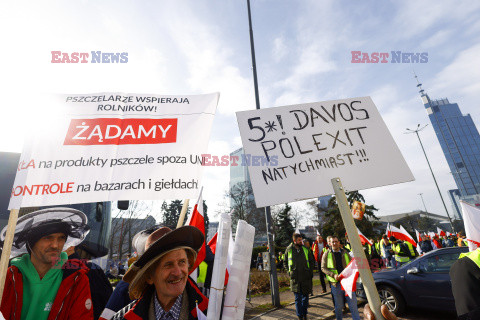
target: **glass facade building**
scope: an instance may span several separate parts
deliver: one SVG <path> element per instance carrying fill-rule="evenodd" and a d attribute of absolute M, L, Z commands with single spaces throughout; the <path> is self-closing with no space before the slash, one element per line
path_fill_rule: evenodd
<path fill-rule="evenodd" d="M 457 186 L 458 190 L 457 197 L 464 198 L 470 198 L 475 195 L 480 194 L 480 135 L 470 115 L 470 114 L 463 115 L 457 103 L 452 103 L 446 98 L 436 100 L 432 100 L 422 88 L 420 83 L 417 85 L 420 89 L 421 98 L 448 164 Z M 453 190 L 450 190 L 450 197 L 455 198 Z"/>

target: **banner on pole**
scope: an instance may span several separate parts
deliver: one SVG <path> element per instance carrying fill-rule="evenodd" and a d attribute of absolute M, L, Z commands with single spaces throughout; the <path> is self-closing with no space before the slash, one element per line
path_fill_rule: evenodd
<path fill-rule="evenodd" d="M 9 209 L 24 207 L 103 201 L 197 198 L 201 185 L 202 163 L 202 154 L 206 153 L 211 129 L 219 97 L 219 93 L 184 96 L 164 96 L 148 94 L 98 93 L 85 94 L 55 95 L 40 106 L 49 115 L 32 134 L 24 146 L 11 195 Z"/>
<path fill-rule="evenodd" d="M 359 190 L 415 180 L 394 140 L 370 97 L 355 98 L 238 112 L 237 118 L 249 171 L 257 207 L 261 207 L 333 194 L 333 189 L 329 179 L 340 177 L 346 190 Z"/>

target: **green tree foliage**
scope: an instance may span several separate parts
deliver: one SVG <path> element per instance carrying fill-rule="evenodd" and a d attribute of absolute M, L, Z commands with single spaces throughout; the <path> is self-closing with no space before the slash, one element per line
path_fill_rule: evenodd
<path fill-rule="evenodd" d="M 320 233 L 325 237 L 331 235 L 337 235 L 340 239 L 344 239 L 346 231 L 344 225 L 336 199 L 336 197 L 332 197 L 329 202 L 326 215 L 325 213 L 325 223 Z M 373 227 L 377 225 L 376 218 L 375 213 L 378 209 L 373 206 L 375 205 L 366 205 L 365 210 L 365 214 L 363 220 L 354 220 L 356 225 L 361 232 L 368 238 L 376 236 Z M 357 191 L 352 191 L 346 193 L 349 206 L 352 207 L 354 201 L 365 203 L 364 197 Z"/>
<path fill-rule="evenodd" d="M 163 225 L 168 227 L 171 229 L 175 229 L 182 209 L 183 204 L 181 200 L 174 200 L 170 202 L 170 203 L 163 213 L 163 218 L 162 223 Z M 162 203 L 162 210 L 164 209 L 164 205 Z M 165 201 L 164 204 L 166 204 Z"/>
<path fill-rule="evenodd" d="M 285 208 L 278 213 L 276 228 L 276 233 L 275 242 L 277 246 L 285 247 L 288 246 L 292 239 L 292 235 L 295 230 L 293 225 L 291 215 L 290 217 L 292 207 L 288 204 L 285 204 Z"/>

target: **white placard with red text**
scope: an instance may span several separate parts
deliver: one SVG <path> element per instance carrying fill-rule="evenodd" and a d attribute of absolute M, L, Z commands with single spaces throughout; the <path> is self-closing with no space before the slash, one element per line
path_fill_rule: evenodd
<path fill-rule="evenodd" d="M 245 155 L 251 159 L 248 167 L 257 207 L 279 204 L 333 194 L 334 192 L 330 179 L 340 177 L 347 192 L 415 180 L 394 140 L 370 97 L 346 99 L 237 112 L 237 117 Z"/>
<path fill-rule="evenodd" d="M 39 106 L 47 115 L 32 132 L 24 147 L 19 164 L 10 202 L 9 209 L 26 207 L 102 201 L 174 199 L 196 198 L 200 189 L 202 172 L 201 155 L 206 153 L 211 129 L 219 97 L 219 93 L 184 96 L 164 96 L 149 94 L 110 93 L 55 95 Z"/>

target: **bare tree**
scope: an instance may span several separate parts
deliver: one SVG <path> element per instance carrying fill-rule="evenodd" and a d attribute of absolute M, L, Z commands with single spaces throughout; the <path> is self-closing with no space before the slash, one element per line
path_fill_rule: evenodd
<path fill-rule="evenodd" d="M 253 191 L 250 183 L 246 182 L 240 182 L 231 187 L 231 189 L 225 194 L 225 198 L 230 199 L 230 208 L 232 211 L 232 227 L 235 231 L 238 220 L 244 220 L 255 227 L 257 232 L 266 232 L 266 223 L 264 215 L 264 210 L 256 207 Z"/>
<path fill-rule="evenodd" d="M 119 210 L 113 213 L 112 226 L 111 233 L 112 235 L 109 247 L 109 258 L 112 258 L 114 251 L 118 253 L 118 259 L 121 260 L 124 254 L 129 253 L 129 254 L 133 253 L 132 242 L 134 235 L 139 231 L 155 225 L 155 219 L 149 215 L 152 210 L 152 203 L 150 202 L 134 200 L 130 202 L 128 210 Z"/>

